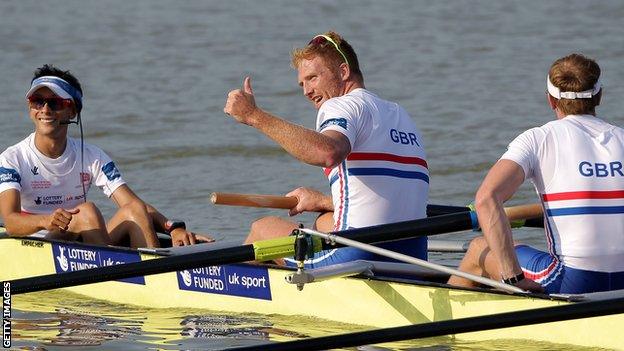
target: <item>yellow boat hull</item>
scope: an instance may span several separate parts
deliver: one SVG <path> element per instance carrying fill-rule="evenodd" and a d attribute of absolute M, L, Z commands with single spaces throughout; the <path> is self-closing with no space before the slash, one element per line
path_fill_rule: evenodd
<path fill-rule="evenodd" d="M 361 278 L 337 278 L 307 285 L 299 292 L 294 285 L 286 283 L 285 278 L 293 271 L 273 267 L 244 265 L 231 265 L 190 271 L 174 272 L 143 277 L 133 283 L 114 281 L 67 288 L 73 292 L 93 298 L 112 302 L 157 308 L 196 308 L 230 312 L 290 315 L 313 317 L 334 321 L 380 328 L 439 321 L 568 304 L 574 302 L 536 297 L 526 297 L 480 290 L 457 289 L 443 284 L 427 283 L 420 284 Z M 128 250 L 118 250 L 26 239 L 1 238 L 0 243 L 0 280 L 9 280 L 42 275 L 59 273 L 59 266 L 81 268 L 99 257 L 101 266 L 104 258 L 112 265 L 116 255 L 134 255 L 141 260 L 156 259 L 160 256 Z M 477 341 L 499 339 L 520 339 L 616 349 L 624 349 L 624 338 L 618 334 L 624 318 L 621 314 L 617 315 L 454 335 L 458 340 Z"/>

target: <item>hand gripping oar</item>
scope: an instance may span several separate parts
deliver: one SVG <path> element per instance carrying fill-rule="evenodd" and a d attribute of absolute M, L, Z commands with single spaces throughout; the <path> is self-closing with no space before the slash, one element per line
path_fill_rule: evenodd
<path fill-rule="evenodd" d="M 53 274 L 26 278 L 10 281 L 12 290 L 15 294 L 61 288 L 66 287 L 107 281 L 217 265 L 221 265 L 251 261 L 264 261 L 293 256 L 295 236 L 258 241 L 254 243 L 240 246 L 218 247 L 207 251 L 130 263 L 59 274 Z M 415 220 L 347 230 L 339 232 L 341 236 L 365 243 L 376 243 L 467 230 L 477 227 L 476 215 L 472 212 L 457 213 Z M 539 204 L 510 207 L 510 220 L 528 218 L 532 216 L 541 215 L 541 208 Z M 312 246 L 314 252 L 342 246 L 338 245 L 334 246 L 329 243 L 323 243 L 322 239 L 314 237 Z"/>
<path fill-rule="evenodd" d="M 212 204 L 221 205 L 268 208 L 281 209 L 289 209 L 294 208 L 297 204 L 299 200 L 295 197 L 271 195 L 213 192 L 210 197 Z M 427 207 L 427 215 L 429 217 L 446 214 L 461 212 L 468 212 L 472 210 L 468 207 L 462 206 L 453 206 L 429 204 Z M 519 219 L 523 221 L 522 226 L 543 228 L 543 219 L 539 215 L 538 218 Z"/>

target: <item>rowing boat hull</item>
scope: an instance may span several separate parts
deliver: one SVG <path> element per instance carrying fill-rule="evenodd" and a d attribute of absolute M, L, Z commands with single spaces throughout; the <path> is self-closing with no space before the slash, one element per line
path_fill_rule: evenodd
<path fill-rule="evenodd" d="M 230 265 L 140 277 L 128 282 L 115 281 L 68 288 L 72 292 L 111 302 L 159 308 L 197 308 L 238 313 L 251 313 L 307 316 L 340 322 L 381 328 L 454 319 L 567 304 L 572 302 L 536 297 L 528 297 L 477 290 L 456 289 L 442 284 L 428 283 L 418 284 L 395 281 L 360 278 L 338 278 L 306 285 L 301 292 L 294 285 L 286 283 L 285 278 L 293 271 L 273 267 L 249 265 Z M 157 255 L 127 250 L 120 250 L 65 243 L 52 243 L 38 240 L 2 238 L 0 242 L 0 281 L 63 272 L 63 268 L 70 270 L 95 265 L 115 264 L 123 261 L 158 259 Z M 618 349 L 624 349 L 624 340 L 619 335 L 619 326 L 623 325 L 624 315 L 608 316 L 497 330 L 458 334 L 455 338 L 470 341 L 501 339 L 519 339 Z"/>

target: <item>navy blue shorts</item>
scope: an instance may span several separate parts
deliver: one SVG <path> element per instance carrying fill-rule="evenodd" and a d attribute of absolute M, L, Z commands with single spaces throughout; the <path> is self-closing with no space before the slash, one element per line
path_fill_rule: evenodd
<path fill-rule="evenodd" d="M 305 261 L 305 268 L 308 269 L 323 267 L 329 265 L 359 260 L 367 260 L 391 262 L 398 262 L 389 258 L 351 247 L 346 247 L 322 251 L 315 254 L 313 258 Z M 396 241 L 374 245 L 382 248 L 425 260 L 427 259 L 427 237 L 418 238 Z M 296 267 L 296 262 L 291 258 L 284 258 L 286 265 L 290 267 Z"/>
<path fill-rule="evenodd" d="M 532 279 L 541 284 L 547 293 L 581 294 L 584 293 L 624 289 L 624 272 L 614 272 L 614 273 L 590 271 L 573 268 L 564 266 L 557 258 L 547 253 L 525 245 L 519 245 L 514 248 L 524 272 L 525 277 Z"/>

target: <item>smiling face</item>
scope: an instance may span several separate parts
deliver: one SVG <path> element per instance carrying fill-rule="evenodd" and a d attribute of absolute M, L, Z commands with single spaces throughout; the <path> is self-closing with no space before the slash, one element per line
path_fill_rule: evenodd
<path fill-rule="evenodd" d="M 340 69 L 333 70 L 326 64 L 324 59 L 320 56 L 316 56 L 311 59 L 302 59 L 297 67 L 298 71 L 298 84 L 303 88 L 303 93 L 312 103 L 318 110 L 324 102 L 331 98 L 340 96 L 345 93 L 345 82 L 342 78 Z"/>
<path fill-rule="evenodd" d="M 75 114 L 74 103 L 66 104 L 56 103 L 55 109 L 50 108 L 50 103 L 46 103 L 41 106 L 36 106 L 34 102 L 29 102 L 29 115 L 35 126 L 35 130 L 37 134 L 49 136 L 53 137 L 59 135 L 64 135 L 67 131 L 67 125 L 60 124 L 61 121 L 69 121 Z M 61 99 L 47 87 L 42 87 L 33 93 L 31 98 L 35 99 Z"/>

